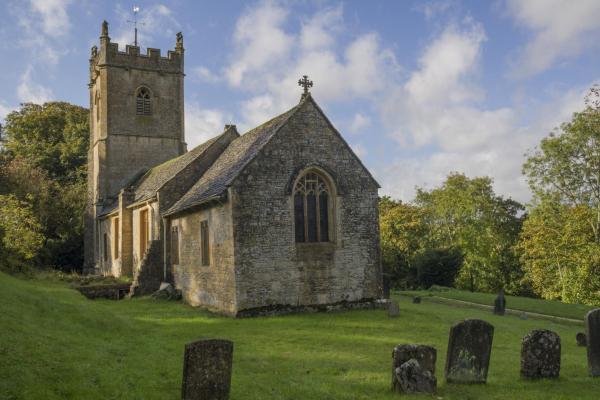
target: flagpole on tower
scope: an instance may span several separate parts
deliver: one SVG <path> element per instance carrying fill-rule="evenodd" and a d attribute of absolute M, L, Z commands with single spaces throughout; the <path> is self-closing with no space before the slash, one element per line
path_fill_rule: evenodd
<path fill-rule="evenodd" d="M 137 19 L 137 14 L 139 13 L 140 9 L 140 7 L 138 6 L 134 6 L 133 9 L 133 13 L 134 17 L 133 21 L 131 20 L 126 21 L 134 24 L 134 46 L 138 47 L 138 41 L 137 36 L 138 32 L 137 27 L 138 22 Z"/>

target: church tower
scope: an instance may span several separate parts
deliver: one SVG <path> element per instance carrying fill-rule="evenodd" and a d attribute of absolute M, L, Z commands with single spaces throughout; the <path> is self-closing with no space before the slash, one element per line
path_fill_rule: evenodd
<path fill-rule="evenodd" d="M 90 97 L 90 145 L 88 157 L 88 200 L 85 225 L 85 269 L 89 271 L 96 263 L 99 251 L 97 232 L 97 216 L 117 202 L 121 190 L 128 188 L 136 178 L 151 168 L 186 152 L 186 144 L 184 138 L 184 51 L 182 34 L 177 34 L 175 51 L 168 51 L 167 57 L 162 57 L 159 49 L 148 48 L 146 54 L 141 54 L 138 46 L 127 45 L 125 53 L 118 50 L 118 43 L 111 43 L 108 33 L 108 23 L 103 21 L 99 47 L 93 46 L 91 50 L 89 91 Z"/>

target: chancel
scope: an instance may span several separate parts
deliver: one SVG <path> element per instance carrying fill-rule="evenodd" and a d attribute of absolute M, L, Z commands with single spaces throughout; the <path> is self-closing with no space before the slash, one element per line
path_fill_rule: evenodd
<path fill-rule="evenodd" d="M 169 282 L 182 291 L 185 302 L 232 316 L 251 315 L 265 310 L 346 304 L 365 304 L 381 297 L 382 291 L 378 211 L 378 184 L 323 112 L 309 91 L 313 84 L 305 74 L 298 83 L 303 89 L 299 103 L 263 124 L 241 135 L 233 124 L 228 124 L 211 139 L 188 151 L 184 133 L 184 50 L 182 33 L 177 34 L 175 49 L 163 57 L 158 49 L 148 48 L 144 55 L 137 45 L 127 45 L 124 53 L 109 38 L 108 24 L 103 22 L 99 47 L 92 47 L 90 62 L 90 104 L 91 116 L 86 225 L 86 267 L 89 272 L 107 275 L 132 277 L 132 293 L 147 293 L 157 290 L 162 282 Z"/>

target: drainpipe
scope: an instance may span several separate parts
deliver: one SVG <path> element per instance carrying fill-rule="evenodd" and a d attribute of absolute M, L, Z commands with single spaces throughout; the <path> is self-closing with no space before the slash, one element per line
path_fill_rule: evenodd
<path fill-rule="evenodd" d="M 164 217 L 162 218 L 163 222 L 163 274 L 163 278 L 164 282 L 167 282 L 167 231 L 168 233 L 167 226 L 167 219 L 168 218 Z"/>

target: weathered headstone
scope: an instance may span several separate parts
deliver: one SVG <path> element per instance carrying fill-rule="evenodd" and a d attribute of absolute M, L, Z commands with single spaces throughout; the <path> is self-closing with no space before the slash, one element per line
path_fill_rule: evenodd
<path fill-rule="evenodd" d="M 520 319 L 523 320 L 527 320 L 528 318 L 528 317 L 527 313 L 523 312 L 520 315 Z"/>
<path fill-rule="evenodd" d="M 583 332 L 578 332 L 576 335 L 576 341 L 577 345 L 582 347 L 587 346 L 587 341 L 586 334 Z"/>
<path fill-rule="evenodd" d="M 382 282 L 383 298 L 386 299 L 390 299 L 390 287 L 391 279 L 390 274 L 384 273 L 382 275 Z"/>
<path fill-rule="evenodd" d="M 453 325 L 450 330 L 449 340 L 445 370 L 446 381 L 450 383 L 485 383 L 487 379 L 493 337 L 494 327 L 486 321 L 475 319 L 467 319 Z"/>
<path fill-rule="evenodd" d="M 415 296 L 417 297 L 413 297 L 412 303 L 415 304 L 420 304 L 421 302 L 421 297 L 419 296 Z"/>
<path fill-rule="evenodd" d="M 397 346 L 393 349 L 392 356 L 392 390 L 397 392 L 409 393 L 423 391 L 430 393 L 427 388 L 432 387 L 434 391 L 437 384 L 435 376 L 435 367 L 437 355 L 436 349 L 431 346 L 415 344 L 406 344 Z M 413 362 L 401 369 L 402 366 L 412 360 L 419 364 L 417 369 Z M 413 390 L 409 392 L 406 390 Z"/>
<path fill-rule="evenodd" d="M 190 343 L 185 345 L 182 393 L 182 400 L 229 400 L 232 370 L 233 348 L 233 342 L 228 340 L 214 339 L 208 339 Z"/>
<path fill-rule="evenodd" d="M 388 304 L 388 316 L 391 317 L 398 317 L 400 312 L 398 302 L 392 301 L 391 300 Z"/>
<path fill-rule="evenodd" d="M 414 359 L 410 359 L 399 367 L 395 369 L 394 374 L 397 384 L 394 388 L 395 391 L 408 394 L 415 393 L 434 393 L 437 385 L 437 379 L 430 371 L 422 367 L 418 361 Z"/>
<path fill-rule="evenodd" d="M 503 290 L 500 290 L 494 302 L 494 314 L 499 315 L 505 315 L 506 301 Z"/>
<path fill-rule="evenodd" d="M 591 376 L 594 377 L 600 376 L 600 309 L 594 309 L 586 314 L 585 319 L 587 346 L 588 369 Z"/>
<path fill-rule="evenodd" d="M 541 329 L 532 331 L 524 337 L 522 341 L 521 360 L 521 377 L 529 379 L 548 378 L 557 378 L 560 372 L 561 352 L 561 344 L 559 335 L 549 330 Z"/>

